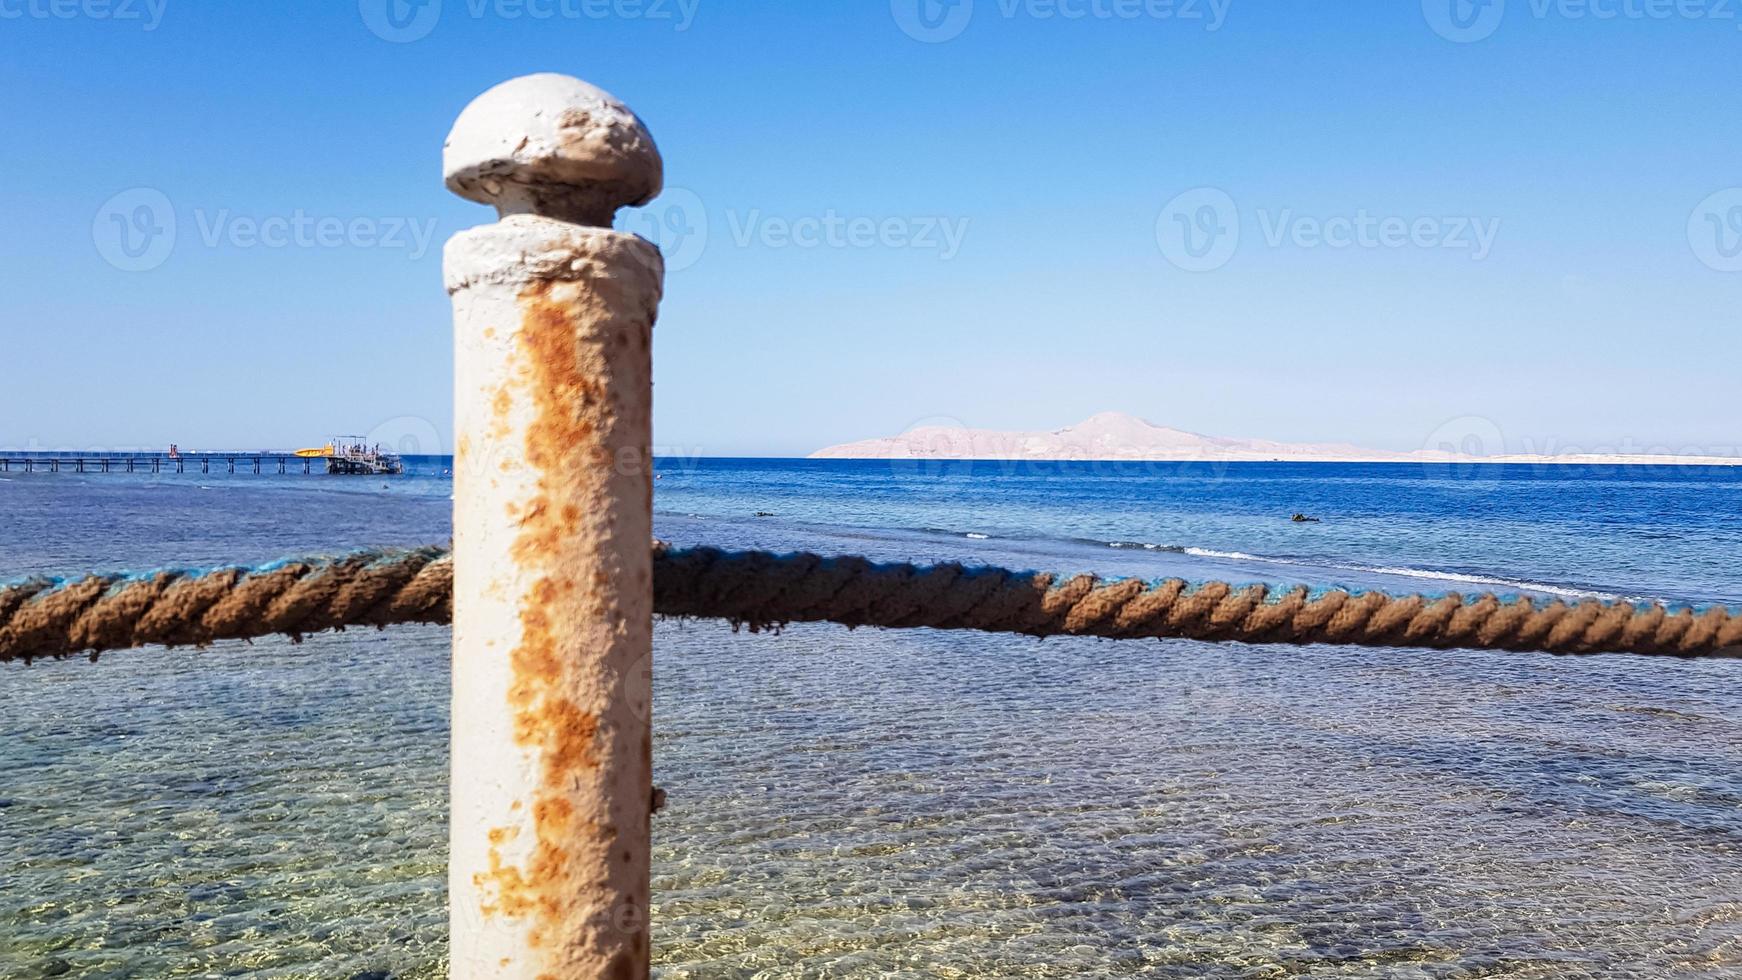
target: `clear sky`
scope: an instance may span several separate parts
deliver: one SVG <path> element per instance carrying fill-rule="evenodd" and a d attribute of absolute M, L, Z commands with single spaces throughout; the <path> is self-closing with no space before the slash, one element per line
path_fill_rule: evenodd
<path fill-rule="evenodd" d="M 1109 409 L 1207 433 L 1407 449 L 1473 437 L 1517 451 L 1665 446 L 1722 452 L 1742 442 L 1737 366 L 1742 363 L 1742 0 L 1411 0 L 1316 4 L 1251 0 L 829 0 L 454 0 L 273 3 L 166 0 L 0 0 L 0 446 L 289 447 L 348 431 L 451 445 L 451 325 L 440 273 L 440 241 L 492 214 L 442 189 L 439 148 L 457 111 L 489 85 L 533 70 L 572 73 L 610 90 L 640 113 L 662 145 L 671 192 L 618 224 L 662 241 L 674 265 L 656 338 L 656 443 L 668 453 L 792 455 L 933 421 L 999 428 L 1056 428 Z"/>

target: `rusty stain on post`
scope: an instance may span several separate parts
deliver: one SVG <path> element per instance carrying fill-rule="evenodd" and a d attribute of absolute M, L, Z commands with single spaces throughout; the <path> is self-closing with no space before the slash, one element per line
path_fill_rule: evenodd
<path fill-rule="evenodd" d="M 455 305 L 457 443 L 455 513 L 453 796 L 450 838 L 451 976 L 470 977 L 644 978 L 649 962 L 648 920 L 651 772 L 651 337 L 664 272 L 657 249 L 641 238 L 601 227 L 620 206 L 645 202 L 662 182 L 658 154 L 640 121 L 612 97 L 573 78 L 541 74 L 511 81 L 484 94 L 460 116 L 444 154 L 449 186 L 463 196 L 497 205 L 503 220 L 459 234 L 447 245 L 446 274 Z"/>

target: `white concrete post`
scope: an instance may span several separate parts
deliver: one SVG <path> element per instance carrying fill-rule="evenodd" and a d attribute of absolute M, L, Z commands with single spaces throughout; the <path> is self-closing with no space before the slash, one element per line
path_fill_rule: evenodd
<path fill-rule="evenodd" d="M 608 228 L 618 207 L 647 202 L 662 186 L 662 163 L 651 137 L 633 113 L 605 92 L 567 76 L 544 74 L 515 79 L 486 92 L 461 113 L 443 151 L 447 186 L 462 197 L 497 206 L 501 221 L 459 233 L 445 247 L 445 278 L 455 309 L 456 373 L 455 559 L 450 860 L 451 975 L 455 978 L 639 978 L 647 976 L 651 776 L 651 332 L 662 290 L 663 262 L 657 249 L 642 238 Z"/>

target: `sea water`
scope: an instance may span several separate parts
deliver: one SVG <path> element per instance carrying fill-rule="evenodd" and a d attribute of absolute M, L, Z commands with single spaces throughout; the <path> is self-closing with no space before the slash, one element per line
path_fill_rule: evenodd
<path fill-rule="evenodd" d="M 656 778 L 671 800 L 655 821 L 655 969 L 664 977 L 1734 977 L 1742 974 L 1742 686 L 1732 662 L 1055 639 L 805 626 L 753 637 L 716 622 L 671 622 L 656 629 Z M 440 977 L 445 943 L 446 629 L 406 628 L 170 651 L 148 649 L 0 671 L 0 976 Z M 1742 472 L 1721 469 L 663 460 L 656 485 L 656 531 L 675 543 L 865 554 L 886 560 L 964 560 L 1023 568 L 1434 592 L 1472 590 L 1742 605 Z M 448 540 L 452 461 L 422 457 L 401 477 L 0 474 L 0 576 L 196 566 Z"/>

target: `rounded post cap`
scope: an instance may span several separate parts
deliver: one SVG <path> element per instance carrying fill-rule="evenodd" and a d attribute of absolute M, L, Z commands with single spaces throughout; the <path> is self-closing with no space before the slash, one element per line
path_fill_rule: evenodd
<path fill-rule="evenodd" d="M 554 72 L 519 77 L 490 88 L 461 111 L 444 145 L 443 161 L 446 186 L 461 197 L 497 207 L 500 214 L 531 213 L 587 225 L 609 226 L 618 208 L 643 204 L 655 197 L 663 187 L 663 162 L 650 133 L 629 108 L 608 93 L 579 79 Z"/>

